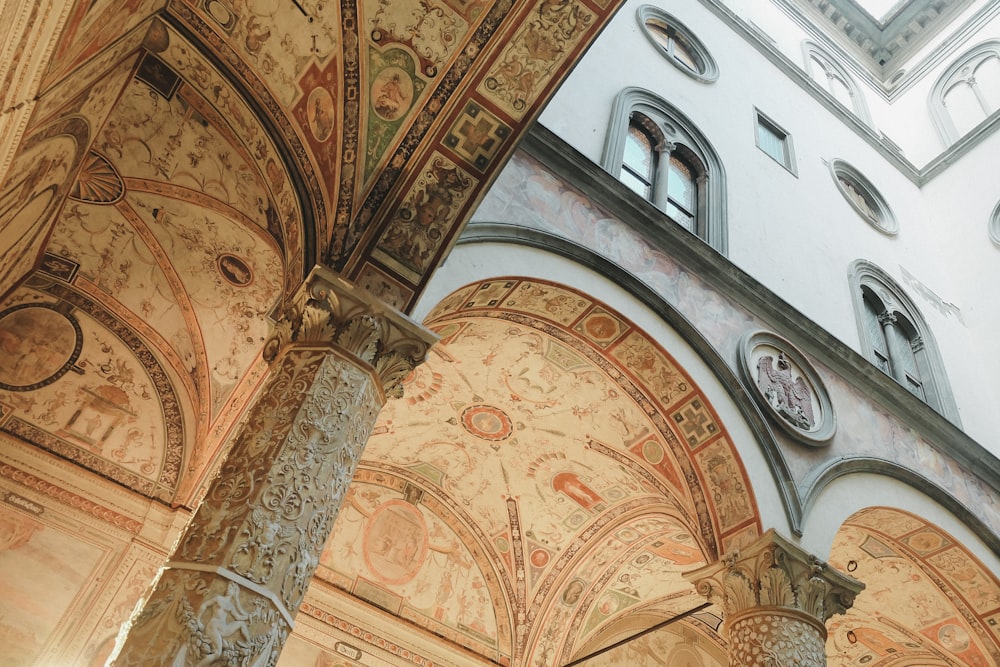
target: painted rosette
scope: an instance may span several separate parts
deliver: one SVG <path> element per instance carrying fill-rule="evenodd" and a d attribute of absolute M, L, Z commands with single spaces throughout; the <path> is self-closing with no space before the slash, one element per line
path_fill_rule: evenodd
<path fill-rule="evenodd" d="M 836 417 L 827 391 L 815 369 L 799 350 L 782 337 L 766 330 L 746 333 L 739 342 L 740 369 L 750 392 L 761 407 L 784 431 L 799 441 L 810 446 L 823 446 L 832 438 L 836 430 Z"/>

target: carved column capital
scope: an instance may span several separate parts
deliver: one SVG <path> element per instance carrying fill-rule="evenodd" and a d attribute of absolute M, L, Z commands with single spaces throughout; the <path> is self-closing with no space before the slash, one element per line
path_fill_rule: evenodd
<path fill-rule="evenodd" d="M 878 321 L 883 327 L 896 324 L 897 320 L 896 313 L 889 311 L 885 311 L 877 316 Z"/>
<path fill-rule="evenodd" d="M 674 152 L 676 148 L 676 143 L 674 142 L 664 140 L 658 143 L 655 147 L 655 149 L 659 154 L 668 156 Z"/>
<path fill-rule="evenodd" d="M 310 347 L 331 346 L 360 360 L 374 369 L 387 396 L 398 397 L 402 395 L 402 379 L 425 359 L 428 349 L 437 341 L 437 336 L 361 288 L 349 282 L 328 267 L 316 265 L 290 301 L 262 350 L 263 358 L 271 364 L 291 346 Z"/>
<path fill-rule="evenodd" d="M 726 620 L 725 630 L 728 635 L 731 664 L 747 667 L 825 667 L 826 621 L 833 615 L 845 612 L 853 603 L 855 596 L 864 588 L 863 584 L 835 570 L 781 536 L 771 529 L 749 547 L 732 552 L 716 563 L 684 575 L 709 601 L 722 606 Z"/>
<path fill-rule="evenodd" d="M 822 624 L 835 614 L 842 614 L 852 606 L 855 596 L 864 588 L 864 584 L 836 570 L 771 529 L 749 547 L 731 552 L 716 563 L 684 575 L 686 579 L 695 583 L 697 590 L 714 603 L 721 604 L 727 616 L 740 613 L 761 606 L 790 608 L 803 612 L 816 619 Z"/>

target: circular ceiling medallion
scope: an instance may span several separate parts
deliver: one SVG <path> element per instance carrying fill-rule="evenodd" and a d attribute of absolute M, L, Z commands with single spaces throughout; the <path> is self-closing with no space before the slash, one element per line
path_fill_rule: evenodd
<path fill-rule="evenodd" d="M 496 407 L 485 405 L 472 405 L 463 411 L 461 417 L 461 424 L 470 434 L 488 441 L 500 441 L 509 438 L 513 432 L 512 421 L 505 412 Z"/>
<path fill-rule="evenodd" d="M 740 368 L 754 398 L 784 431 L 805 444 L 816 446 L 824 445 L 836 432 L 836 420 L 829 396 L 820 378 L 806 358 L 788 341 L 770 332 L 758 331 L 745 334 L 740 342 Z"/>
<path fill-rule="evenodd" d="M 84 159 L 81 169 L 69 195 L 72 199 L 94 204 L 111 204 L 117 202 L 123 197 L 125 190 L 124 184 L 116 169 L 106 157 L 94 151 L 90 151 Z"/>
<path fill-rule="evenodd" d="M 15 391 L 28 391 L 38 389 L 54 382 L 72 368 L 81 352 L 83 339 L 80 327 L 75 319 L 48 304 L 24 304 L 7 309 L 0 314 L 0 389 Z"/>
<path fill-rule="evenodd" d="M 250 267 L 244 260 L 237 256 L 230 254 L 222 254 L 217 259 L 217 267 L 219 272 L 226 281 L 235 286 L 242 287 L 249 285 L 253 280 L 253 273 Z"/>
<path fill-rule="evenodd" d="M 414 505 L 401 500 L 390 500 L 377 508 L 372 515 L 363 535 L 363 549 L 366 564 L 376 577 L 389 584 L 402 584 L 411 580 L 418 572 L 426 559 L 429 543 L 427 527 L 422 514 Z"/>

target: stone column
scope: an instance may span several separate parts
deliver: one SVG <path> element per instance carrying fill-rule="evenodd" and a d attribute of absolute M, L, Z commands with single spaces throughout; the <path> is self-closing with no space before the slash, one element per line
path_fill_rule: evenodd
<path fill-rule="evenodd" d="M 683 575 L 694 584 L 698 591 L 723 609 L 732 667 L 824 667 L 826 663 L 825 645 L 827 634 L 825 623 L 831 616 L 845 612 L 853 603 L 855 596 L 864 588 L 863 584 L 835 570 L 779 535 L 772 529 L 750 546 L 727 555 L 719 562 Z"/>
<path fill-rule="evenodd" d="M 668 197 L 670 157 L 676 147 L 675 143 L 667 141 L 662 141 L 653 148 L 657 154 L 656 158 L 654 173 L 654 182 L 652 185 L 652 203 L 659 209 L 665 211 L 668 204 Z"/>
<path fill-rule="evenodd" d="M 435 336 L 328 269 L 316 266 L 296 295 L 262 351 L 271 368 L 271 378 L 247 417 L 218 476 L 214 480 L 140 614 L 134 619 L 114 664 L 120 666 L 206 667 L 213 665 L 264 667 L 274 664 L 286 638 L 376 418 L 387 397 L 402 395 L 401 380 L 423 360 Z"/>

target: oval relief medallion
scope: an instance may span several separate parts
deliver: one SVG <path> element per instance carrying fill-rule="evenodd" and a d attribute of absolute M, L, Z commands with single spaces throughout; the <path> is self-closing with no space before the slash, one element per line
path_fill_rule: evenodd
<path fill-rule="evenodd" d="M 836 420 L 828 394 L 820 378 L 806 358 L 788 341 L 770 332 L 758 331 L 745 334 L 740 342 L 740 365 L 742 373 L 755 399 L 780 427 L 799 441 L 812 446 L 822 446 L 835 434 Z"/>

